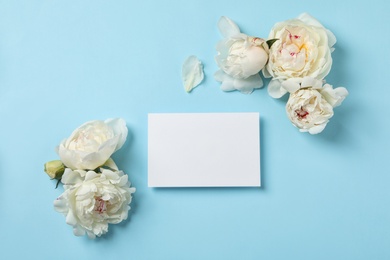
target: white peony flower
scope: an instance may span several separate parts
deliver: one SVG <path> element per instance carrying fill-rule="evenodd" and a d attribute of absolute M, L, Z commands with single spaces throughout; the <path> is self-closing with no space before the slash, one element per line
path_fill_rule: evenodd
<path fill-rule="evenodd" d="M 317 134 L 323 131 L 333 114 L 333 107 L 339 106 L 348 94 L 348 92 L 345 88 L 341 87 L 334 89 L 328 84 L 322 85 L 322 81 L 307 77 L 296 83 L 296 79 L 291 79 L 285 82 L 284 82 L 288 89 L 298 89 L 291 94 L 286 105 L 286 110 L 289 120 L 302 132 L 308 132 L 311 134 Z"/>
<path fill-rule="evenodd" d="M 93 239 L 97 236 L 99 237 L 108 231 L 108 224 L 116 224 L 128 218 L 129 205 L 132 199 L 132 195 L 135 191 L 135 188 L 131 187 L 127 176 L 121 171 L 114 171 L 103 169 L 100 174 L 93 171 L 73 170 L 67 168 L 61 180 L 64 185 L 65 191 L 54 202 L 55 210 L 66 215 L 66 223 L 73 226 L 73 231 L 76 236 L 81 236 L 87 234 L 89 238 Z"/>
<path fill-rule="evenodd" d="M 269 35 L 269 39 L 279 39 L 274 42 L 269 51 L 269 60 L 263 71 L 264 77 L 273 77 L 268 87 L 268 91 L 271 96 L 275 98 L 279 98 L 288 92 L 283 88 L 282 81 L 292 78 L 302 78 L 307 76 L 319 79 L 324 79 L 331 69 L 332 63 L 331 53 L 334 49 L 333 46 L 336 42 L 335 36 L 314 18 L 305 13 L 295 19 L 289 20 L 275 24 Z"/>
<path fill-rule="evenodd" d="M 226 17 L 221 17 L 218 23 L 219 30 L 224 37 L 224 39 L 219 42 L 216 47 L 218 53 L 215 58 L 216 62 L 220 69 L 215 75 L 215 79 L 220 82 L 222 82 L 221 89 L 225 91 L 238 90 L 244 93 L 251 93 L 253 89 L 262 87 L 263 83 L 261 78 L 258 74 L 263 68 L 267 62 L 268 58 L 268 45 L 263 39 L 249 36 L 240 32 L 239 28 L 233 21 Z"/>
<path fill-rule="evenodd" d="M 87 169 L 92 170 L 104 164 L 114 152 L 121 148 L 126 140 L 128 132 L 125 121 L 122 119 L 108 119 L 104 121 L 97 120 L 88 122 L 82 125 L 73 132 L 69 138 L 62 141 L 58 148 L 58 153 L 62 162 L 68 167 L 72 169 Z"/>

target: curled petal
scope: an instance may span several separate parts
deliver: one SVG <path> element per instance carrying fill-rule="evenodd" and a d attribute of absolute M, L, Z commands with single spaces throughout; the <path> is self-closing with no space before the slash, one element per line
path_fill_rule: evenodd
<path fill-rule="evenodd" d="M 187 92 L 191 92 L 191 90 L 200 84 L 204 78 L 203 66 L 199 59 L 195 56 L 189 56 L 185 61 L 182 68 L 182 78 L 184 87 Z"/>

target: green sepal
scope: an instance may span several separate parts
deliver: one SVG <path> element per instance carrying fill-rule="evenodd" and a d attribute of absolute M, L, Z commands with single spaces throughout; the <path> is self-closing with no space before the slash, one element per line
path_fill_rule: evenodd
<path fill-rule="evenodd" d="M 270 49 L 272 45 L 278 40 L 280 39 L 276 39 L 275 37 L 275 39 L 271 39 L 266 41 L 267 44 Z"/>
<path fill-rule="evenodd" d="M 55 189 L 57 189 L 59 185 L 59 184 L 61 181 L 61 179 L 58 179 L 56 185 Z"/>

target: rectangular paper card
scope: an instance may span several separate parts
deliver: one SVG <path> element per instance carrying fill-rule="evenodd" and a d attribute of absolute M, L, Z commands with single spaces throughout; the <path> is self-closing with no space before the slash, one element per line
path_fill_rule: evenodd
<path fill-rule="evenodd" d="M 225 187 L 260 186 L 260 152 L 259 113 L 172 113 L 168 114 L 148 114 L 148 187 Z"/>

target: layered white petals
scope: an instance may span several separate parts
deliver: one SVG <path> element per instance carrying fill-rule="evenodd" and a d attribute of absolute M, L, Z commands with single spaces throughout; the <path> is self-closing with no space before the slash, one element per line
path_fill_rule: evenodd
<path fill-rule="evenodd" d="M 301 14 L 298 18 L 277 23 L 270 32 L 269 39 L 277 39 L 270 48 L 269 53 L 269 59 L 267 64 L 263 70 L 264 77 L 273 77 L 274 80 L 284 81 L 293 78 L 299 78 L 310 77 L 322 80 L 330 71 L 332 64 L 332 60 L 331 53 L 336 40 L 335 36 L 331 32 L 325 28 L 314 18 L 307 14 Z M 272 93 L 278 92 L 282 94 L 283 90 L 276 91 L 268 91 Z M 288 82 L 287 88 L 292 86 Z"/>
<path fill-rule="evenodd" d="M 288 117 L 293 124 L 300 129 L 301 132 L 308 132 L 312 134 L 317 134 L 323 131 L 329 120 L 333 115 L 333 108 L 341 104 L 341 103 L 349 93 L 345 88 L 341 87 L 335 89 L 329 84 L 322 85 L 322 80 L 318 80 L 310 77 L 306 77 L 301 79 L 290 79 L 283 82 L 284 88 L 285 89 L 293 90 L 286 105 L 286 110 Z"/>
<path fill-rule="evenodd" d="M 108 224 L 116 224 L 126 219 L 128 215 L 129 205 L 132 199 L 132 195 L 135 191 L 135 188 L 131 187 L 127 176 L 121 171 L 102 170 L 101 174 L 91 171 L 76 170 L 74 171 L 68 168 L 65 172 L 62 179 L 65 191 L 54 202 L 54 206 L 55 210 L 65 215 L 67 224 L 73 226 L 73 231 L 76 236 L 80 236 L 87 234 L 90 239 L 105 234 L 108 230 Z"/>
<path fill-rule="evenodd" d="M 286 110 L 288 117 L 295 127 L 296 126 L 302 132 L 308 132 L 311 134 L 317 134 L 321 132 L 325 127 L 329 120 L 333 115 L 333 108 L 322 96 L 318 90 L 309 88 L 310 89 L 301 89 L 291 95 L 286 105 Z"/>
<path fill-rule="evenodd" d="M 215 78 L 222 83 L 221 89 L 226 91 L 239 90 L 243 93 L 251 93 L 254 88 L 258 88 L 262 86 L 262 81 L 260 76 L 256 76 L 264 67 L 268 59 L 268 47 L 266 43 L 263 39 L 249 36 L 240 32 L 239 28 L 233 21 L 226 17 L 221 17 L 218 23 L 218 27 L 224 39 L 219 42 L 216 47 L 218 53 L 215 59 L 217 64 L 221 71 L 216 73 Z M 225 76 L 221 75 L 221 73 L 227 74 Z"/>
<path fill-rule="evenodd" d="M 126 140 L 128 132 L 125 121 L 117 118 L 118 119 L 108 119 L 104 121 L 97 120 L 88 122 L 82 125 L 73 132 L 70 137 L 62 141 L 57 149 L 62 162 L 68 167 L 72 169 L 94 169 L 104 164 L 111 156 L 114 152 L 121 148 Z"/>
<path fill-rule="evenodd" d="M 186 91 L 186 92 L 190 92 L 203 81 L 204 77 L 203 67 L 201 62 L 197 57 L 192 55 L 187 58 L 184 63 L 182 69 L 182 79 L 184 87 Z"/>

